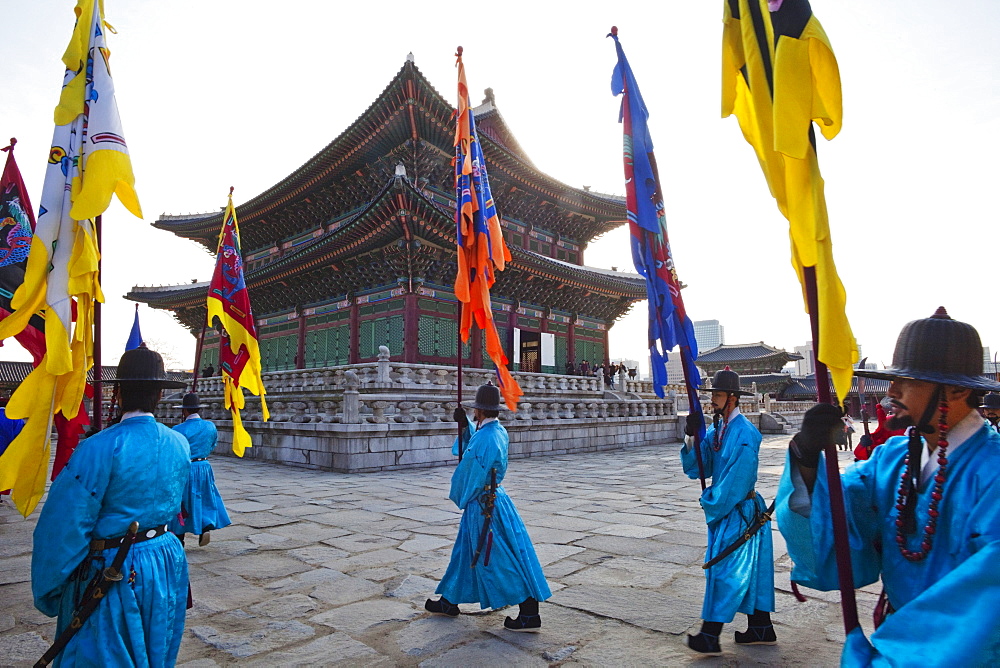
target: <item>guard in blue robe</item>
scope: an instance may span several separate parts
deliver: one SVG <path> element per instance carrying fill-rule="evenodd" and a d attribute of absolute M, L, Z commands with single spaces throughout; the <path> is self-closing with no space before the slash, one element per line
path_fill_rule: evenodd
<path fill-rule="evenodd" d="M 508 434 L 497 418 L 500 407 L 500 391 L 490 383 L 479 388 L 473 407 L 478 428 L 465 419 L 466 428 L 462 438 L 463 457 L 453 473 L 449 498 L 464 511 L 448 568 L 436 591 L 442 597 L 438 600 L 428 600 L 424 607 L 431 612 L 455 616 L 459 613 L 458 603 L 478 603 L 483 608 L 497 609 L 516 604 L 520 605 L 518 618 L 505 618 L 505 628 L 515 631 L 539 631 L 541 624 L 537 603 L 550 597 L 551 593 L 527 531 L 512 501 L 500 484 L 507 471 Z M 456 420 L 463 422 L 464 412 L 460 407 L 456 412 Z M 496 481 L 495 499 L 491 499 L 493 473 Z M 457 456 L 459 444 L 456 440 L 453 451 Z"/>
<path fill-rule="evenodd" d="M 714 375 L 712 386 L 712 403 L 716 418 L 700 446 L 705 477 L 712 480 L 700 498 L 708 527 L 706 563 L 738 540 L 752 527 L 760 526 L 747 542 L 706 570 L 706 589 L 702 612 L 703 624 L 698 636 L 689 636 L 688 646 L 697 652 L 716 655 L 722 652 L 719 638 L 723 625 L 732 621 L 738 612 L 748 615 L 748 631 L 734 634 L 737 644 L 776 644 L 776 636 L 769 615 L 775 608 L 772 540 L 769 520 L 761 527 L 759 520 L 767 509 L 762 496 L 755 491 L 761 434 L 739 410 L 739 396 L 747 393 L 740 390 L 738 374 L 727 367 Z M 699 479 L 698 459 L 690 441 L 680 450 L 684 472 L 692 479 Z M 692 437 L 697 431 L 699 415 L 694 415 L 686 431 Z"/>
<path fill-rule="evenodd" d="M 124 354 L 117 370 L 123 416 L 120 422 L 84 440 L 51 486 L 34 532 L 31 572 L 35 607 L 48 616 L 58 615 L 57 635 L 64 631 L 89 583 L 115 558 L 120 540 L 134 520 L 140 529 L 123 565 L 124 579 L 114 584 L 57 658 L 56 666 L 171 666 L 175 662 L 183 634 L 188 590 L 188 569 L 183 547 L 166 526 L 180 508 L 183 490 L 189 475 L 189 446 L 184 438 L 156 421 L 152 414 L 163 387 L 184 387 L 183 383 L 166 380 L 160 355 L 141 346 Z"/>
<path fill-rule="evenodd" d="M 877 630 L 868 639 L 859 627 L 848 635 L 842 655 L 842 666 L 902 666 L 915 662 L 927 667 L 992 666 L 1000 661 L 1000 582 L 1000 436 L 975 412 L 976 392 L 1000 389 L 1000 383 L 982 376 L 982 347 L 975 328 L 953 320 L 941 309 L 933 317 L 908 323 L 898 338 L 892 366 L 882 371 L 858 370 L 855 375 L 889 379 L 893 427 L 910 426 L 909 435 L 892 437 L 867 460 L 851 466 L 842 475 L 854 583 L 857 588 L 883 580 L 883 614 L 876 613 Z M 816 426 L 833 407 L 820 405 L 810 410 L 799 435 L 794 438 L 778 493 L 778 522 L 794 564 L 792 581 L 824 592 L 839 588 L 824 452 L 830 433 Z M 835 415 L 825 418 L 833 426 Z"/>
<path fill-rule="evenodd" d="M 991 392 L 985 395 L 980 406 L 983 416 L 989 426 L 995 431 L 1000 432 L 1000 394 Z"/>
<path fill-rule="evenodd" d="M 19 434 L 25 424 L 25 420 L 21 419 L 13 419 L 6 416 L 5 407 L 0 407 L 0 455 L 2 455 L 9 445 Z M 10 490 L 0 490 L 0 504 L 3 500 L 3 496 L 10 493 Z"/>
<path fill-rule="evenodd" d="M 187 439 L 191 450 L 190 479 L 184 490 L 181 516 L 175 517 L 170 526 L 170 531 L 182 538 L 185 533 L 199 535 L 199 546 L 209 544 L 211 530 L 229 526 L 231 521 L 215 482 L 214 473 L 208 458 L 217 443 L 217 429 L 213 423 L 200 417 L 198 412 L 201 407 L 198 395 L 194 393 L 187 393 L 182 400 L 181 408 L 183 421 L 173 428 Z"/>

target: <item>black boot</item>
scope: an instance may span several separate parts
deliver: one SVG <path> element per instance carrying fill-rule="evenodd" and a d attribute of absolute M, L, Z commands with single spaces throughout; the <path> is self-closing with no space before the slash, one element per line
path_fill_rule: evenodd
<path fill-rule="evenodd" d="M 436 601 L 429 599 L 425 602 L 425 609 L 434 614 L 445 615 L 451 617 L 455 617 L 459 615 L 460 611 L 458 605 L 452 603 L 443 596 Z"/>
<path fill-rule="evenodd" d="M 517 632 L 536 632 L 540 631 L 541 625 L 541 620 L 538 610 L 539 603 L 535 598 L 530 597 L 519 605 L 519 613 L 516 619 L 509 617 L 505 619 L 504 626 L 506 629 Z"/>
<path fill-rule="evenodd" d="M 735 643 L 746 645 L 752 644 L 775 645 L 777 641 L 775 631 L 770 619 L 770 615 L 768 611 L 755 610 L 753 614 L 748 616 L 748 628 L 746 632 L 735 632 Z"/>
<path fill-rule="evenodd" d="M 688 635 L 688 647 L 693 650 L 700 653 L 710 655 L 722 655 L 719 637 L 724 623 L 716 622 L 704 621 L 700 631 L 696 636 Z"/>

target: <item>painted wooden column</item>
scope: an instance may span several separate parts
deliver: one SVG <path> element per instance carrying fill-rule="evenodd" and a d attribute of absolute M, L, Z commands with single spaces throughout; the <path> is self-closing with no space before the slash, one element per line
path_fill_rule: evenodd
<path fill-rule="evenodd" d="M 297 342 L 296 369 L 305 369 L 305 353 L 306 331 L 306 316 L 302 308 L 297 309 L 298 317 L 298 333 Z"/>
<path fill-rule="evenodd" d="M 604 357 L 603 364 L 605 365 L 605 369 L 609 368 L 610 364 L 609 334 L 609 328 L 605 322 L 605 327 L 603 335 L 604 351 Z"/>
<path fill-rule="evenodd" d="M 567 360 L 573 362 L 574 366 L 578 369 L 579 362 L 576 358 L 576 338 L 575 331 L 576 327 L 577 313 L 571 313 L 570 320 L 568 327 Z"/>
<path fill-rule="evenodd" d="M 508 359 L 507 369 L 513 370 L 515 356 L 514 345 L 514 331 L 518 323 L 518 315 L 517 311 L 520 306 L 519 300 L 515 300 L 511 307 L 509 314 L 509 321 L 510 325 L 507 332 L 507 337 L 506 346 L 510 353 Z"/>
<path fill-rule="evenodd" d="M 404 324 L 403 359 L 404 363 L 417 363 L 419 360 L 419 312 L 417 294 L 412 292 L 404 295 Z"/>
<path fill-rule="evenodd" d="M 359 360 L 360 334 L 359 309 L 357 299 L 354 295 L 349 295 L 350 304 L 349 333 L 349 349 L 348 364 L 357 364 Z"/>

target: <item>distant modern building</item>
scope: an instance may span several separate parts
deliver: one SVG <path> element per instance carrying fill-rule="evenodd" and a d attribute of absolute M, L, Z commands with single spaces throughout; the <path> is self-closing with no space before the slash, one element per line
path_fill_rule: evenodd
<path fill-rule="evenodd" d="M 725 343 L 724 332 L 724 328 L 718 320 L 703 320 L 693 322 L 695 336 L 699 351 L 706 351 L 724 344 Z"/>
<path fill-rule="evenodd" d="M 799 376 L 807 376 L 811 375 L 815 372 L 814 363 L 813 342 L 809 341 L 803 346 L 798 346 L 794 347 L 794 352 L 802 358 L 795 362 L 795 370 L 794 375 Z"/>

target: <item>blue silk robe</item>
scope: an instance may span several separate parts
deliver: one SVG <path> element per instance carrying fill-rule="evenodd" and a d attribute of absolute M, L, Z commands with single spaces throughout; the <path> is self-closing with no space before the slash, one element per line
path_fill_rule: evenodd
<path fill-rule="evenodd" d="M 88 583 L 100 569 L 111 564 L 118 548 L 90 554 L 89 541 L 123 536 L 132 521 L 138 521 L 140 530 L 166 525 L 180 509 L 181 498 L 189 473 L 189 447 L 184 438 L 148 416 L 130 417 L 81 442 L 52 485 L 35 529 L 32 557 L 32 589 L 36 607 L 47 616 L 58 615 L 57 634 L 65 628 Z M 168 666 L 174 664 L 181 642 L 185 620 L 189 573 L 182 545 L 170 532 L 133 545 L 123 566 L 124 579 L 114 585 L 56 660 L 63 666 Z"/>
<path fill-rule="evenodd" d="M 711 478 L 711 483 L 703 493 L 700 500 L 708 526 L 706 562 L 736 541 L 766 508 L 763 498 L 753 490 L 757 479 L 759 449 L 762 439 L 761 434 L 743 414 L 731 416 L 723 432 L 719 451 L 713 448 L 716 431 L 714 425 L 709 428 L 700 447 L 706 480 Z M 769 522 L 754 534 L 744 545 L 706 571 L 706 589 L 702 612 L 703 620 L 727 623 L 733 620 L 737 612 L 751 614 L 755 610 L 774 611 L 775 605 L 771 526 Z M 693 447 L 686 446 L 680 451 L 684 472 L 692 479 L 698 479 L 698 465 Z"/>
<path fill-rule="evenodd" d="M 207 459 L 203 461 L 192 461 L 190 467 L 190 478 L 184 490 L 183 505 L 185 515 L 183 525 L 176 516 L 171 524 L 170 529 L 175 534 L 189 533 L 200 535 L 204 532 L 229 526 L 231 521 L 215 482 L 214 473 L 210 463 Z M 217 429 L 212 422 L 196 417 L 191 417 L 172 428 L 187 439 L 191 452 L 191 459 L 207 458 L 212 452 L 217 442 Z"/>
<path fill-rule="evenodd" d="M 867 640 L 860 628 L 849 634 L 842 655 L 842 666 L 904 666 L 917 662 L 924 667 L 988 666 L 1000 662 L 1000 580 L 996 572 L 1000 561 L 1000 435 L 986 425 L 977 425 L 973 434 L 957 449 L 948 453 L 948 472 L 932 547 L 924 561 L 911 562 L 902 557 L 896 541 L 896 498 L 907 448 L 907 437 L 894 437 L 873 451 L 871 459 L 854 464 L 842 474 L 855 586 L 862 587 L 881 579 L 895 612 Z M 778 522 L 794 564 L 792 580 L 824 592 L 838 588 L 825 459 L 821 458 L 811 499 L 794 463 L 787 462 L 778 495 Z M 907 548 L 919 551 L 934 484 L 929 480 L 919 491 L 916 516 L 918 532 L 908 537 Z"/>
<path fill-rule="evenodd" d="M 510 498 L 500 484 L 507 470 L 508 434 L 497 420 L 484 423 L 478 431 L 471 423 L 463 438 L 464 456 L 453 473 L 449 498 L 464 511 L 448 568 L 436 591 L 453 603 L 479 603 L 481 607 L 496 609 L 521 603 L 531 596 L 541 602 L 550 597 L 551 593 L 527 531 Z M 497 489 L 491 529 L 493 536 L 488 566 L 485 562 L 486 552 L 485 546 L 475 567 L 470 567 L 476 551 L 484 520 L 480 501 L 491 482 L 490 469 L 496 469 Z M 457 456 L 457 442 L 454 451 Z"/>

